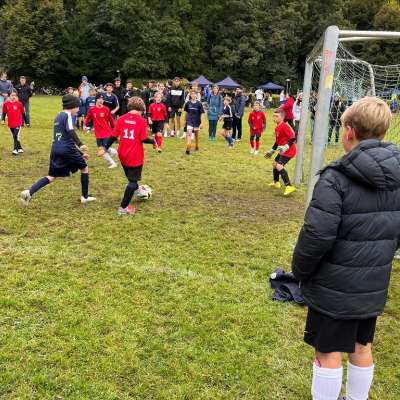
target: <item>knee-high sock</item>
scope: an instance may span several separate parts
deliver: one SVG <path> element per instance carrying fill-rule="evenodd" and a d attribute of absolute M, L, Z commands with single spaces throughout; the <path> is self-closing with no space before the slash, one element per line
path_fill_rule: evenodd
<path fill-rule="evenodd" d="M 116 156 L 118 154 L 117 150 L 111 147 L 108 149 L 108 153 L 109 152 L 111 156 Z"/>
<path fill-rule="evenodd" d="M 135 190 L 137 190 L 138 186 L 137 182 L 136 181 L 132 181 L 127 184 L 122 201 L 121 202 L 121 207 L 124 208 L 128 207 L 129 204 L 134 194 Z"/>
<path fill-rule="evenodd" d="M 87 173 L 81 173 L 81 180 L 82 196 L 85 198 L 89 197 L 88 196 L 89 178 L 89 174 Z"/>
<path fill-rule="evenodd" d="M 256 148 L 255 147 L 254 142 L 254 137 L 252 134 L 250 137 L 250 144 L 252 149 Z"/>
<path fill-rule="evenodd" d="M 370 388 L 372 384 L 374 371 L 374 365 L 367 367 L 361 367 L 355 366 L 348 362 L 347 375 L 347 389 L 346 400 L 367 400 Z"/>
<path fill-rule="evenodd" d="M 256 137 L 255 148 L 257 151 L 259 150 L 260 146 L 260 137 Z"/>
<path fill-rule="evenodd" d="M 279 175 L 280 175 L 278 170 L 275 167 L 273 170 L 273 178 L 274 182 L 279 182 Z"/>
<path fill-rule="evenodd" d="M 114 162 L 114 161 L 111 156 L 108 152 L 105 152 L 103 156 L 103 157 L 107 162 L 109 164 L 113 164 Z"/>
<path fill-rule="evenodd" d="M 287 171 L 284 169 L 283 168 L 280 172 L 280 174 L 285 185 L 286 186 L 290 185 L 291 184 L 290 181 Z"/>
<path fill-rule="evenodd" d="M 157 134 L 155 138 L 156 142 L 158 147 L 161 147 L 163 142 L 163 138 L 162 135 Z"/>
<path fill-rule="evenodd" d="M 313 367 L 313 372 L 312 387 L 311 391 L 313 400 L 337 400 L 339 396 L 341 390 L 343 369 L 342 367 L 335 369 L 321 368 L 314 364 Z"/>
<path fill-rule="evenodd" d="M 50 183 L 49 179 L 46 177 L 41 177 L 37 182 L 32 185 L 29 191 L 31 196 L 45 186 Z"/>

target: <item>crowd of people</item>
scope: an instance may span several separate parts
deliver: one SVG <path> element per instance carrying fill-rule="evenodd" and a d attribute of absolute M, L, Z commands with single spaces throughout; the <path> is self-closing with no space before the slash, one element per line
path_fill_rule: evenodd
<path fill-rule="evenodd" d="M 338 400 L 342 385 L 342 353 L 348 353 L 347 382 L 347 400 L 367 400 L 374 373 L 372 349 L 377 318 L 383 311 L 386 302 L 393 256 L 400 245 L 400 151 L 392 144 L 382 142 L 391 122 L 391 111 L 385 101 L 369 96 L 349 106 L 335 95 L 332 100 L 328 137 L 335 131 L 335 143 L 340 139 L 338 125 L 343 127 L 342 139 L 345 155 L 321 171 L 294 253 L 292 263 L 293 276 L 301 283 L 302 296 L 309 307 L 304 340 L 315 349 L 311 392 L 313 400 Z M 151 82 L 141 93 L 128 81 L 124 89 L 119 78 L 97 90 L 83 76 L 82 83 L 76 91 L 71 87 L 62 99 L 63 110 L 56 115 L 54 122 L 54 133 L 48 173 L 21 193 L 21 202 L 26 207 L 37 192 L 60 177 L 65 177 L 80 170 L 81 174 L 81 203 L 86 204 L 97 200 L 89 192 L 88 148 L 79 138 L 75 130 L 78 126 L 86 131 L 94 130 L 98 149 L 98 156 L 103 157 L 111 169 L 117 166 L 113 157 L 117 156 L 128 180 L 117 212 L 121 215 L 133 215 L 136 211 L 130 202 L 139 189 L 144 161 L 144 144 L 149 144 L 158 152 L 162 151 L 164 137 L 186 137 L 186 155 L 199 149 L 199 136 L 203 115 L 207 111 L 209 122 L 209 140 L 215 140 L 218 120 L 223 119 L 221 133 L 230 149 L 242 138 L 242 121 L 246 100 L 241 89 L 236 89 L 234 96 L 223 94 L 217 86 L 213 86 L 209 93 L 203 94 L 195 84 L 186 93 L 179 78 L 175 78 L 171 87 Z M 294 191 L 285 167 L 296 154 L 296 131 L 302 99 L 301 94 L 295 99 L 286 93 L 279 106 L 273 113 L 275 128 L 275 143 L 264 157 L 269 158 L 278 153 L 273 162 L 273 182 L 269 185 L 279 189 L 283 180 L 286 195 Z M 19 136 L 23 120 L 28 127 L 29 99 L 31 93 L 27 90 L 26 81 L 21 76 L 19 86 L 12 88 L 3 73 L 0 82 L 3 115 L 14 137 L 14 155 L 23 152 Z M 251 154 L 259 154 L 260 139 L 267 126 L 262 102 L 255 101 L 249 116 Z M 311 98 L 311 119 L 315 118 L 316 98 Z M 186 112 L 184 123 L 180 124 L 182 112 Z M 118 150 L 111 147 L 118 141 Z"/>

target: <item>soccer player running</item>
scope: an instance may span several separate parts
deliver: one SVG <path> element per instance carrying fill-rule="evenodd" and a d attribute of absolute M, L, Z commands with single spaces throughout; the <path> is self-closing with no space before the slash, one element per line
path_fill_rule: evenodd
<path fill-rule="evenodd" d="M 143 143 L 155 144 L 155 139 L 147 137 L 147 124 L 146 120 L 142 115 L 146 110 L 144 102 L 140 97 L 132 97 L 129 101 L 127 107 L 129 112 L 118 119 L 112 135 L 106 142 L 104 147 L 99 149 L 98 155 L 103 156 L 115 140 L 119 139 L 118 155 L 128 181 L 120 206 L 117 211 L 119 215 L 131 215 L 135 214 L 136 210 L 130 203 L 135 192 L 138 188 L 138 182 L 141 178 L 144 161 L 144 152 Z"/>
<path fill-rule="evenodd" d="M 40 179 L 28 189 L 21 192 L 21 202 L 23 206 L 27 206 L 35 193 L 59 177 L 65 177 L 80 170 L 81 172 L 81 203 L 84 204 L 95 201 L 95 197 L 89 195 L 89 170 L 86 162 L 89 158 L 87 146 L 82 143 L 75 132 L 72 120 L 72 117 L 78 113 L 79 109 L 80 99 L 73 95 L 67 94 L 62 97 L 63 110 L 56 117 L 54 121 L 54 135 L 50 158 L 50 163 L 48 175 Z"/>
<path fill-rule="evenodd" d="M 251 148 L 250 153 L 255 155 L 259 154 L 260 141 L 262 133 L 266 130 L 266 120 L 264 112 L 261 111 L 261 105 L 258 101 L 254 103 L 253 111 L 249 114 L 248 121 L 250 128 L 250 142 Z"/>
<path fill-rule="evenodd" d="M 285 169 L 285 165 L 296 155 L 297 150 L 295 142 L 295 135 L 293 129 L 288 124 L 284 122 L 285 118 L 285 113 L 281 108 L 274 110 L 273 119 L 276 125 L 275 132 L 275 142 L 272 148 L 265 154 L 265 158 L 271 158 L 273 154 L 277 151 L 279 152 L 272 164 L 273 166 L 273 182 L 268 185 L 277 188 L 282 188 L 279 179 L 281 176 L 285 186 L 284 196 L 287 196 L 296 190 L 294 186 L 292 186 L 287 172 Z"/>
<path fill-rule="evenodd" d="M 4 126 L 6 115 L 7 117 L 7 122 L 13 137 L 14 145 L 12 152 L 13 155 L 17 155 L 24 152 L 20 142 L 20 138 L 21 128 L 26 119 L 24 108 L 22 104 L 18 99 L 17 92 L 13 90 L 9 97 L 9 101 L 4 102 L 2 108 L 2 123 Z"/>
<path fill-rule="evenodd" d="M 202 116 L 204 113 L 204 109 L 202 103 L 198 99 L 198 94 L 196 90 L 192 90 L 190 94 L 190 101 L 187 102 L 184 107 L 184 111 L 186 111 L 186 127 L 187 131 L 186 140 L 186 154 L 189 155 L 191 154 L 192 146 L 192 139 L 195 138 L 195 150 L 198 151 L 199 149 L 199 132 L 202 127 Z"/>
<path fill-rule="evenodd" d="M 176 131 L 177 136 L 180 137 L 181 122 L 180 119 L 182 111 L 185 101 L 185 95 L 184 90 L 181 86 L 181 81 L 179 77 L 175 77 L 173 83 L 170 93 L 168 105 L 168 111 L 170 114 L 170 121 L 169 125 L 171 129 L 170 136 L 174 137 Z"/>
<path fill-rule="evenodd" d="M 161 148 L 163 141 L 163 137 L 164 123 L 168 120 L 168 116 L 167 109 L 165 105 L 162 101 L 162 92 L 157 92 L 154 97 L 155 102 L 151 104 L 148 111 L 149 115 L 149 122 L 152 127 L 152 132 L 155 138 L 156 145 L 157 149 L 159 153 L 163 150 Z"/>
<path fill-rule="evenodd" d="M 114 120 L 108 108 L 104 104 L 103 94 L 96 94 L 96 103 L 95 107 L 90 108 L 88 113 L 84 121 L 84 129 L 86 130 L 89 123 L 93 123 L 94 127 L 97 146 L 99 148 L 104 147 L 105 143 L 106 143 L 108 138 L 112 136 L 112 132 L 114 127 Z M 117 155 L 117 151 L 110 147 L 107 152 L 104 153 L 103 157 L 108 164 L 110 169 L 117 167 L 116 162 L 112 159 L 111 155 Z"/>

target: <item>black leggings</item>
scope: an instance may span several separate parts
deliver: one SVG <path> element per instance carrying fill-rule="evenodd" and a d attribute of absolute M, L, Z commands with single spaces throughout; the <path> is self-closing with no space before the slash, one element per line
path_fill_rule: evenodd
<path fill-rule="evenodd" d="M 236 131 L 237 133 L 237 139 L 240 140 L 241 140 L 242 136 L 242 118 L 239 118 L 235 116 L 233 118 L 233 125 L 232 138 L 235 139 L 236 139 Z"/>
<path fill-rule="evenodd" d="M 17 150 L 22 149 L 20 141 L 20 135 L 21 127 L 17 127 L 15 128 L 10 128 L 10 130 L 12 134 L 14 142 L 14 150 Z"/>

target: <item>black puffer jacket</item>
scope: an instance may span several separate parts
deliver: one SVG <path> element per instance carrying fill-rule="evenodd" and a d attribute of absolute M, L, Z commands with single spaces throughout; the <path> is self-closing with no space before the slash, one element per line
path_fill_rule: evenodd
<path fill-rule="evenodd" d="M 300 233 L 293 257 L 292 268 L 294 274 L 302 283 L 302 295 L 307 305 L 311 308 L 336 319 L 362 319 L 376 316 L 382 313 L 386 302 L 393 257 L 400 244 L 400 151 L 395 145 L 375 140 L 364 140 L 352 151 L 324 169 L 314 190 L 312 201 L 306 213 L 304 225 Z"/>

